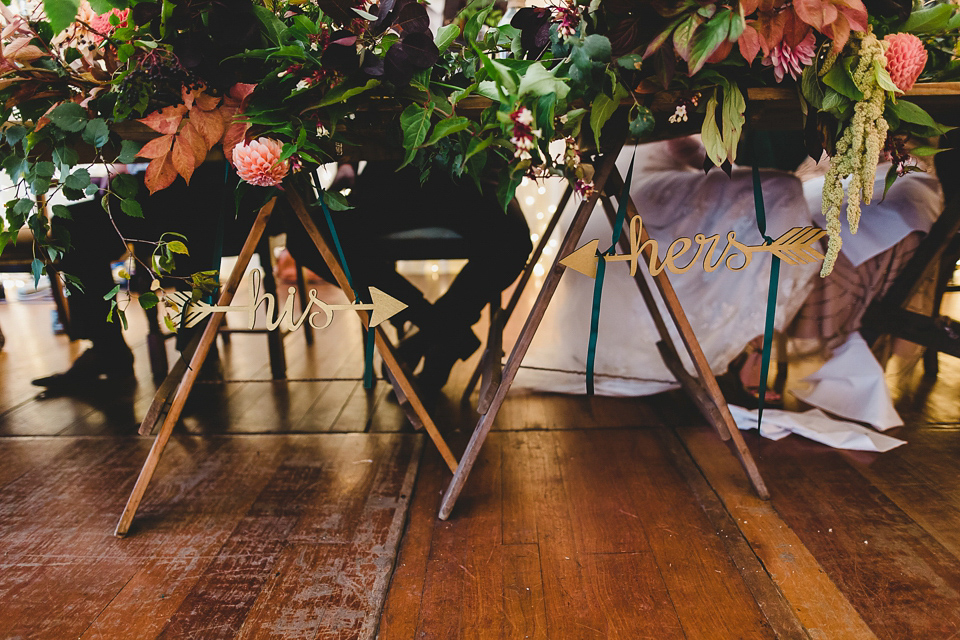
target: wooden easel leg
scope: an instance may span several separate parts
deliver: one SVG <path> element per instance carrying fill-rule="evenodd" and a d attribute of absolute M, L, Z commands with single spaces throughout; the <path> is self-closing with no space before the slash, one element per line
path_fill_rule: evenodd
<path fill-rule="evenodd" d="M 565 268 L 559 263 L 560 259 L 573 251 L 595 206 L 603 185 L 615 167 L 616 159 L 623 142 L 613 147 L 609 153 L 603 156 L 594 178 L 597 189 L 591 196 L 582 202 L 564 238 L 550 271 L 545 278 L 542 288 L 506 364 L 501 384 L 497 389 L 489 408 L 481 417 L 473 433 L 452 480 L 443 497 L 438 515 L 443 521 L 448 518 L 474 464 L 496 416 L 518 372 L 523 359 L 558 285 Z"/>
<path fill-rule="evenodd" d="M 122 536 L 128 532 L 135 514 L 158 464 L 159 460 L 177 422 L 202 365 L 212 345 L 224 316 L 224 312 L 217 312 L 212 315 L 202 334 L 199 342 L 176 392 L 169 411 L 157 435 L 115 530 L 115 535 Z M 218 306 L 229 306 L 240 284 L 247 266 L 257 246 L 272 212 L 276 200 L 271 200 L 260 211 L 245 242 L 235 267 L 218 301 Z"/>
<path fill-rule="evenodd" d="M 722 437 L 724 424 L 733 443 L 735 452 L 759 497 L 769 499 L 769 493 L 756 465 L 737 427 L 713 373 L 665 271 L 653 276 L 654 281 L 679 332 L 684 345 L 694 364 L 699 378 L 698 382 L 705 394 L 720 415 L 721 422 L 715 426 Z M 619 172 L 614 168 L 607 183 L 612 191 L 618 193 L 622 190 L 623 182 Z M 649 259 L 652 249 L 649 244 L 644 245 L 649 238 L 646 229 L 642 229 L 640 241 L 646 248 L 643 253 L 649 266 Z M 628 221 L 639 215 L 631 197 L 627 201 L 627 217 Z M 702 407 L 703 412 L 708 418 L 713 409 Z M 704 394 L 692 393 L 694 400 L 703 399 Z"/>
<path fill-rule="evenodd" d="M 456 472 L 458 463 L 423 404 L 408 377 L 401 367 L 394 349 L 380 326 L 376 327 L 375 344 L 392 376 L 392 382 L 396 384 L 432 440 L 451 471 Z M 350 286 L 342 267 L 314 223 L 307 210 L 303 200 L 297 189 L 288 183 L 286 187 L 287 196 L 292 208 L 336 279 L 338 285 L 351 303 L 356 299 L 355 293 Z M 359 314 L 364 327 L 368 327 L 369 314 L 362 310 Z"/>
<path fill-rule="evenodd" d="M 573 192 L 572 186 L 568 184 L 555 211 L 552 215 L 539 241 L 525 267 L 507 305 L 497 316 L 498 329 L 501 333 L 512 315 L 527 285 L 533 274 L 534 269 L 557 226 Z M 488 358 L 498 358 L 502 357 L 499 351 L 490 352 L 488 338 L 488 347 L 484 352 L 473 373 L 463 393 L 461 401 L 468 402 L 477 383 L 480 379 L 481 374 L 488 364 Z M 482 393 L 478 403 L 478 413 L 485 413 L 492 399 L 492 387 L 488 398 Z M 491 332 L 495 319 L 491 317 Z"/>

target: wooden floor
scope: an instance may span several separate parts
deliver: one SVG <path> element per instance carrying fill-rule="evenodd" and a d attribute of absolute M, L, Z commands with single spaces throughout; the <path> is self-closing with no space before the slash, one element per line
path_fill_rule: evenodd
<path fill-rule="evenodd" d="M 153 393 L 139 313 L 127 335 L 136 352 L 139 386 L 127 395 L 110 390 L 80 398 L 39 398 L 29 379 L 66 367 L 82 348 L 49 331 L 50 302 L 0 303 L 0 325 L 7 337 L 0 368 L 0 638 L 540 638 L 681 638 L 960 639 L 960 362 L 943 356 L 938 380 L 925 382 L 917 371 L 889 376 L 907 426 L 891 432 L 910 443 L 883 455 L 840 452 L 791 436 L 775 443 L 744 434 L 773 495 L 767 503 L 754 497 L 737 463 L 680 393 L 637 399 L 518 395 L 509 397 L 450 521 L 436 520 L 439 501 L 450 475 L 427 439 L 409 428 L 383 382 L 370 394 L 360 386 L 361 348 L 357 323 L 340 317 L 308 349 L 298 333 L 286 337 L 290 382 L 270 382 L 263 337 L 237 335 L 220 353 L 230 383 L 200 385 L 148 491 L 129 538 L 117 539 L 111 533 L 151 441 L 134 434 Z M 476 417 L 456 400 L 473 363 L 459 365 L 435 414 L 456 452 L 462 450 Z"/>

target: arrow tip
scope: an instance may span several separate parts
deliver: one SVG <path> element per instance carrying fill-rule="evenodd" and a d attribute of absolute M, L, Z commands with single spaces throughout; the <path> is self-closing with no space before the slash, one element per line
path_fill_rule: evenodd
<path fill-rule="evenodd" d="M 374 287 L 368 287 L 373 306 L 373 310 L 370 317 L 369 326 L 374 327 L 405 309 L 408 305 L 403 303 L 389 295 Z"/>
<path fill-rule="evenodd" d="M 597 254 L 599 239 L 594 239 L 563 258 L 559 263 L 565 266 L 591 278 L 595 278 L 597 271 Z"/>

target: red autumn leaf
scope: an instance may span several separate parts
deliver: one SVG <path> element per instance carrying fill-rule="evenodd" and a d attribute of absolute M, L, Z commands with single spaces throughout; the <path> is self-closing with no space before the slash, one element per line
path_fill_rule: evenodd
<path fill-rule="evenodd" d="M 172 134 L 176 133 L 183 118 L 187 111 L 186 105 L 177 105 L 163 108 L 162 110 L 156 111 L 139 120 L 155 131 L 164 134 Z"/>
<path fill-rule="evenodd" d="M 196 106 L 190 112 L 190 120 L 207 143 L 209 147 L 214 146 L 223 137 L 224 131 L 224 123 L 221 115 L 216 112 L 204 111 Z"/>
<path fill-rule="evenodd" d="M 237 83 L 231 87 L 228 92 L 229 97 L 243 107 L 257 85 L 245 83 Z"/>
<path fill-rule="evenodd" d="M 168 153 L 151 161 L 145 173 L 145 183 L 151 195 L 157 191 L 161 190 L 171 185 L 177 177 L 177 171 L 173 164 L 171 156 L 173 154 Z"/>
<path fill-rule="evenodd" d="M 137 154 L 139 157 L 153 159 L 159 158 L 169 152 L 173 143 L 174 134 L 167 134 L 151 140 L 145 144 Z"/>
<path fill-rule="evenodd" d="M 207 146 L 206 142 L 193 125 L 193 123 L 189 121 L 180 132 L 179 137 L 191 149 L 195 159 L 195 166 L 199 166 L 205 159 L 210 147 Z"/>
<path fill-rule="evenodd" d="M 728 40 L 724 40 L 706 60 L 706 63 L 714 63 L 723 62 L 730 53 L 734 44 Z"/>
<path fill-rule="evenodd" d="M 744 16 L 748 16 L 758 9 L 761 0 L 741 0 L 740 7 L 742 11 Z"/>
<path fill-rule="evenodd" d="M 738 40 L 738 44 L 740 52 L 744 59 L 751 65 L 760 50 L 761 46 L 760 38 L 759 34 L 753 25 L 754 21 L 747 23 L 743 32 Z"/>
<path fill-rule="evenodd" d="M 795 12 L 787 10 L 777 15 L 782 16 L 782 23 L 778 37 L 790 47 L 794 48 L 800 44 L 807 36 L 810 32 L 811 28 L 797 16 Z"/>
<path fill-rule="evenodd" d="M 204 92 L 196 95 L 195 98 L 195 104 L 201 109 L 205 111 L 211 111 L 217 108 L 220 104 L 221 98 L 217 96 L 213 96 Z"/>
<path fill-rule="evenodd" d="M 189 141 L 185 139 L 182 135 L 178 135 L 173 145 L 172 152 L 172 162 L 176 172 L 180 174 L 188 184 L 193 173 L 196 167 L 196 159 L 193 150 Z"/>

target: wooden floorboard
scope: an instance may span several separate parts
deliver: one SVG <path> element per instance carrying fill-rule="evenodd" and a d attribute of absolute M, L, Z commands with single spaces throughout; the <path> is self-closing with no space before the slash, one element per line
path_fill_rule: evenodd
<path fill-rule="evenodd" d="M 271 381 L 263 336 L 236 335 L 219 352 L 227 382 L 198 384 L 126 539 L 111 533 L 152 440 L 134 435 L 152 396 L 141 318 L 130 315 L 139 384 L 128 392 L 41 399 L 29 379 L 64 368 L 83 348 L 45 330 L 52 305 L 0 303 L 0 322 L 9 340 L 0 355 L 0 637 L 60 638 L 500 638 L 809 639 L 947 639 L 960 634 L 960 360 L 941 357 L 941 376 L 933 381 L 895 369 L 887 376 L 907 425 L 891 432 L 909 443 L 886 454 L 841 453 L 793 436 L 774 443 L 746 433 L 746 440 L 774 496 L 769 502 L 756 498 L 735 458 L 680 392 L 640 399 L 523 394 L 509 396 L 449 522 L 436 520 L 440 497 L 451 477 L 431 443 L 413 431 L 385 381 L 366 391 L 359 382 L 363 364 L 358 322 L 344 314 L 308 348 L 300 332 L 285 337 L 289 381 Z M 433 415 L 456 453 L 462 450 L 478 417 L 471 406 L 458 399 L 478 355 L 456 366 Z M 507 344 L 520 328 L 508 324 Z"/>

